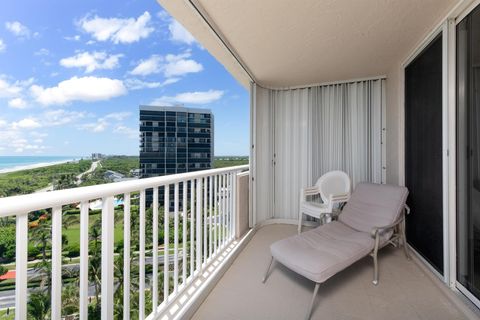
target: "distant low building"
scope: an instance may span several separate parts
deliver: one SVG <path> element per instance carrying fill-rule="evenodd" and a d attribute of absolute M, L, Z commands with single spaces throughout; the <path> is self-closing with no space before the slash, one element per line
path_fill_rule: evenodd
<path fill-rule="evenodd" d="M 107 170 L 104 174 L 104 178 L 113 182 L 119 182 L 119 181 L 124 179 L 125 177 L 126 176 L 118 172 L 110 170 Z"/>
<path fill-rule="evenodd" d="M 141 169 L 133 169 L 131 170 L 130 171 L 130 175 L 134 177 L 140 177 L 141 173 Z"/>
<path fill-rule="evenodd" d="M 103 154 L 99 153 L 92 153 L 91 157 L 93 161 L 100 160 L 104 158 L 105 156 Z"/>

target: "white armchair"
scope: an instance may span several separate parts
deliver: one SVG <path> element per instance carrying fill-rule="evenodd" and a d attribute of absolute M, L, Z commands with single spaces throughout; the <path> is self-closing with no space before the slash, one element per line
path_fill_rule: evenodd
<path fill-rule="evenodd" d="M 349 176 L 344 171 L 330 171 L 319 178 L 315 186 L 301 189 L 300 194 L 300 204 L 298 228 L 298 233 L 301 232 L 303 218 L 303 214 L 319 219 L 325 218 L 332 214 L 334 207 L 334 205 L 346 202 L 349 200 L 351 192 L 351 184 Z M 320 195 L 322 202 L 308 201 L 308 196 L 314 196 L 316 195 Z"/>

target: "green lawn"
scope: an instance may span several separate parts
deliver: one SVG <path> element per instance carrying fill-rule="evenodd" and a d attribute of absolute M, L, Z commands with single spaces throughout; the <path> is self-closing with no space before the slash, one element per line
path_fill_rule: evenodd
<path fill-rule="evenodd" d="M 65 228 L 63 229 L 63 233 L 66 237 L 69 245 L 79 245 L 80 241 L 80 223 L 70 225 L 67 229 Z M 115 244 L 123 242 L 123 223 L 116 223 L 115 225 L 114 234 Z M 89 216 L 89 226 L 91 227 L 101 216 L 100 212 L 97 214 L 93 214 Z M 79 215 L 73 215 L 76 216 L 79 220 Z"/>
<path fill-rule="evenodd" d="M 7 309 L 1 310 L 0 311 L 0 319 L 5 320 L 13 320 L 15 317 L 15 313 L 14 308 L 10 308 L 10 311 L 8 315 L 7 314 Z"/>

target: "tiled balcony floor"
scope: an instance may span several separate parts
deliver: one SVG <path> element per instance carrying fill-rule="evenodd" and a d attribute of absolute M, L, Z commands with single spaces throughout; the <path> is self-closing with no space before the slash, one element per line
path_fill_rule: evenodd
<path fill-rule="evenodd" d="M 434 320 L 449 319 L 466 319 L 464 315 L 424 272 L 415 262 L 406 260 L 403 250 L 389 247 L 382 250 L 379 256 L 380 274 L 380 282 L 378 286 L 372 286 L 372 259 L 368 256 L 322 284 L 319 291 L 312 315 L 312 319 L 430 319 Z M 225 320 L 248 319 L 303 319 L 313 291 L 314 283 L 277 264 L 266 284 L 262 284 L 261 279 L 270 258 L 269 246 L 272 242 L 295 234 L 297 227 L 290 225 L 272 225 L 260 228 L 195 314 L 193 319 Z"/>

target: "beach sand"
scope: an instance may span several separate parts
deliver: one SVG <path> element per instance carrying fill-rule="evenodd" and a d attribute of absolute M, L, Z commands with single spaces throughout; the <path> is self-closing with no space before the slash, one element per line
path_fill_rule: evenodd
<path fill-rule="evenodd" d="M 38 168 L 51 166 L 66 163 L 80 161 L 77 159 L 66 159 L 68 160 L 64 160 L 52 162 L 39 163 L 30 165 L 11 167 L 13 168 L 0 169 L 0 174 L 8 173 L 26 170 L 34 169 Z"/>

